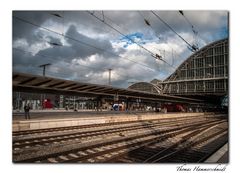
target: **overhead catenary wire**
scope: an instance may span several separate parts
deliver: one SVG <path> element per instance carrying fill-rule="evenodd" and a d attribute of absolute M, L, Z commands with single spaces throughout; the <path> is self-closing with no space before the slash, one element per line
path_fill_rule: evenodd
<path fill-rule="evenodd" d="M 187 44 L 189 49 L 193 52 L 197 51 L 199 49 L 194 45 L 192 45 L 187 41 L 180 35 L 166 22 L 157 14 L 153 11 L 151 11 L 152 14 L 158 18 L 156 19 L 158 19 L 163 23 L 171 30 L 182 40 Z"/>
<path fill-rule="evenodd" d="M 131 38 L 128 36 L 124 34 L 120 31 L 108 23 L 102 20 L 100 19 L 102 18 L 100 18 L 94 14 L 90 12 L 87 12 L 98 20 L 102 22 L 106 25 L 114 30 L 124 37 L 131 41 L 131 42 L 136 44 L 147 52 L 156 59 L 161 60 L 163 61 L 161 56 L 157 54 L 155 54 L 151 51 L 142 45 L 135 41 Z"/>
<path fill-rule="evenodd" d="M 183 11 L 181 10 L 179 10 L 179 13 L 182 14 L 180 15 L 184 17 L 184 18 L 191 27 L 194 33 L 197 33 L 195 30 L 193 25 L 188 19 L 185 15 Z"/>
<path fill-rule="evenodd" d="M 142 16 L 144 15 L 139 11 L 138 10 L 138 14 L 143 18 L 146 25 L 153 29 L 151 23 L 150 22 L 147 18 L 146 20 L 146 17 Z M 155 30 L 153 30 L 153 31 L 154 31 Z"/>
<path fill-rule="evenodd" d="M 51 32 L 57 35 L 63 36 L 65 38 L 72 40 L 76 42 L 87 46 L 90 47 L 94 48 L 103 52 L 106 52 L 110 54 L 118 57 L 123 58 L 127 60 L 140 65 L 146 68 L 143 69 L 147 70 L 146 69 L 153 71 L 157 71 L 154 69 L 153 69 L 149 66 L 145 64 L 141 63 L 138 62 L 133 60 L 126 57 L 121 56 L 107 50 L 97 47 L 93 45 L 76 39 L 69 36 L 65 34 L 63 35 L 60 33 L 51 29 L 44 27 L 27 20 L 21 18 L 16 16 L 12 16 L 16 19 L 23 22 L 31 25 L 45 30 L 49 32 Z M 92 14 L 91 12 L 90 14 Z"/>
<path fill-rule="evenodd" d="M 198 32 L 194 26 L 186 16 L 182 10 L 179 10 L 179 13 L 182 14 L 180 15 L 184 17 L 184 18 L 191 27 L 194 34 L 194 35 L 198 35 Z"/>
<path fill-rule="evenodd" d="M 204 40 L 196 29 L 196 26 L 195 28 L 191 21 L 187 18 L 183 11 L 184 10 L 179 10 L 180 15 L 183 16 L 183 17 L 185 20 L 190 26 L 193 32 L 195 38 L 194 38 L 196 41 L 194 42 L 198 43 L 197 42 L 197 38 L 202 40 L 203 42 Z M 198 44 L 197 45 L 198 47 Z"/>
<path fill-rule="evenodd" d="M 146 19 L 140 11 L 138 11 L 138 13 L 143 19 L 146 25 L 150 27 L 151 29 L 155 34 L 158 39 L 161 40 L 156 34 L 154 29 L 151 24 L 149 19 Z M 172 64 L 168 63 L 168 64 L 174 68 L 175 71 L 176 68 L 173 64 L 172 62 Z M 173 48 L 171 47 L 167 44 L 168 47 L 172 49 L 171 55 L 172 54 L 173 56 Z M 161 50 L 154 47 L 153 46 L 154 49 L 159 51 L 160 53 L 161 51 Z M 164 51 L 164 58 L 165 56 L 165 49 Z M 166 52 L 168 52 L 167 50 Z"/>
<path fill-rule="evenodd" d="M 65 31 L 64 30 L 64 12 L 63 10 L 62 15 L 58 14 L 60 13 L 49 13 L 54 16 L 62 19 L 62 34 L 63 36 Z"/>
<path fill-rule="evenodd" d="M 128 36 L 122 33 L 122 32 L 115 28 L 113 26 L 106 22 L 101 20 L 101 18 L 100 18 L 93 13 L 92 13 L 88 11 L 89 14 L 93 16 L 97 19 L 102 22 L 109 27 L 117 32 L 124 37 L 125 37 L 132 42 L 136 44 L 141 48 L 148 52 L 148 54 L 149 52 L 151 56 L 158 60 L 161 60 L 162 61 L 175 70 L 177 68 L 175 67 L 166 61 L 164 60 L 162 56 L 156 53 L 154 53 L 137 42 L 132 39 Z"/>
<path fill-rule="evenodd" d="M 105 14 L 104 17 L 104 18 L 107 23 L 107 19 L 109 23 L 110 22 L 115 25 L 121 29 L 125 30 L 126 32 L 130 32 L 126 27 L 122 26 L 121 26 L 115 22 L 112 20 L 114 19 L 112 19 Z"/>
<path fill-rule="evenodd" d="M 186 16 L 182 10 L 179 10 L 179 12 L 181 15 L 181 17 L 182 15 L 185 20 L 186 22 L 187 20 L 187 22 L 190 26 L 193 32 L 194 36 L 197 37 L 198 33 L 195 28 L 194 26 Z M 195 38 L 195 39 L 196 39 L 197 38 Z"/>
<path fill-rule="evenodd" d="M 175 65 L 174 67 L 172 63 L 172 65 L 163 59 L 163 57 L 158 54 L 156 54 L 152 53 L 151 56 L 153 56 L 155 59 L 163 61 L 165 63 L 175 70 L 176 69 Z M 108 19 L 110 21 L 114 24 L 118 26 L 119 28 L 123 28 L 123 29 L 128 31 L 129 32 L 126 28 L 124 28 L 121 26 L 120 26 L 117 24 L 110 18 L 105 15 L 104 14 L 104 19 Z M 137 45 L 141 43 L 139 43 L 135 41 L 130 38 L 127 38 L 126 35 L 125 35 L 121 32 L 122 33 L 121 35 L 125 37 Z M 94 12 L 88 12 L 92 15 L 94 15 Z M 138 11 L 141 16 L 143 17 L 143 15 L 139 12 L 141 11 Z M 106 21 L 102 21 L 102 22 L 106 24 Z M 153 31 L 155 30 L 151 27 Z M 148 22 L 147 20 L 144 22 Z M 157 48 L 151 47 L 155 49 Z M 100 18 L 97 19 L 100 20 Z M 148 23 L 149 25 L 151 24 L 149 23 Z M 98 16 L 93 16 L 96 17 Z M 140 47 L 142 48 L 141 45 Z M 158 49 L 157 50 L 160 52 Z M 110 28 L 112 28 L 111 26 Z M 160 39 L 159 37 L 158 39 Z"/>

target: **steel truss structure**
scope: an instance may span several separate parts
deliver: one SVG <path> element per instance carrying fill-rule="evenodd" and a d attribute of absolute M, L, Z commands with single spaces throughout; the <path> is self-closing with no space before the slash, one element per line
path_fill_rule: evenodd
<path fill-rule="evenodd" d="M 176 71 L 160 84 L 163 86 L 163 93 L 173 95 L 226 95 L 228 92 L 228 68 L 229 52 L 228 39 L 224 39 L 212 43 L 204 47 L 197 52 L 193 54 L 185 61 L 180 65 Z"/>

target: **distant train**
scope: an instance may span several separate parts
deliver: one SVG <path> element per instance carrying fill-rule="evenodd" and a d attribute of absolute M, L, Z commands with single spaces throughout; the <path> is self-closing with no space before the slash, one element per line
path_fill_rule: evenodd
<path fill-rule="evenodd" d="M 162 104 L 161 106 L 161 110 L 166 110 L 168 112 L 186 112 L 187 111 L 187 107 L 183 104 L 168 103 L 166 104 Z"/>
<path fill-rule="evenodd" d="M 188 105 L 177 103 L 164 103 L 166 104 L 162 104 L 161 107 L 160 106 L 162 112 L 228 112 L 228 107 L 221 106 L 217 105 L 201 105 L 203 106 L 197 105 Z"/>

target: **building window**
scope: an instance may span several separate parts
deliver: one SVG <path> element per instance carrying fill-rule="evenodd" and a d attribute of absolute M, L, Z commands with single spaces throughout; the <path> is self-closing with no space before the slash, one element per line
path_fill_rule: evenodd
<path fill-rule="evenodd" d="M 177 93 L 177 85 L 176 84 L 172 84 L 171 87 L 171 93 Z"/>
<path fill-rule="evenodd" d="M 194 83 L 193 82 L 189 82 L 188 84 L 187 82 L 187 92 L 194 92 Z"/>
<path fill-rule="evenodd" d="M 213 77 L 213 68 L 206 68 L 205 71 L 205 76 L 206 78 L 210 78 Z"/>
<path fill-rule="evenodd" d="M 213 81 L 206 81 L 205 84 L 205 91 L 213 91 L 214 85 Z"/>
<path fill-rule="evenodd" d="M 203 92 L 203 81 L 200 81 L 196 82 L 196 91 L 201 92 Z"/>
<path fill-rule="evenodd" d="M 213 54 L 213 49 L 212 48 L 207 51 L 207 56 L 212 56 Z"/>
<path fill-rule="evenodd" d="M 186 87 L 185 83 L 180 83 L 179 86 L 179 91 L 180 93 L 184 93 L 186 91 Z"/>
<path fill-rule="evenodd" d="M 224 80 L 217 80 L 215 83 L 215 90 L 218 91 L 224 91 Z"/>
<path fill-rule="evenodd" d="M 217 46 L 219 47 L 215 47 L 215 55 L 220 55 L 224 53 L 223 50 L 223 46 Z"/>
<path fill-rule="evenodd" d="M 213 67 L 213 57 L 206 57 L 205 60 L 205 67 Z"/>
<path fill-rule="evenodd" d="M 194 70 L 188 70 L 187 73 L 187 78 L 190 79 L 194 78 Z"/>
<path fill-rule="evenodd" d="M 216 67 L 215 70 L 215 77 L 223 77 L 224 75 L 224 66 L 220 66 L 222 67 Z"/>
<path fill-rule="evenodd" d="M 228 65 L 228 54 L 226 54 L 225 57 L 225 64 Z"/>
<path fill-rule="evenodd" d="M 197 58 L 199 59 L 195 59 L 196 63 L 196 68 L 200 68 L 203 67 L 203 58 Z"/>
<path fill-rule="evenodd" d="M 196 72 L 196 77 L 199 78 L 203 78 L 204 76 L 204 71 L 201 67 L 201 69 L 197 69 Z"/>
<path fill-rule="evenodd" d="M 224 65 L 224 55 L 217 55 L 215 58 L 215 64 L 216 66 L 220 65 Z"/>
<path fill-rule="evenodd" d="M 228 76 L 228 66 L 225 66 L 225 76 Z"/>
<path fill-rule="evenodd" d="M 228 46 L 229 45 L 225 44 L 225 54 L 228 54 Z"/>
<path fill-rule="evenodd" d="M 180 79 L 185 79 L 186 77 L 186 70 L 181 70 L 180 77 Z"/>

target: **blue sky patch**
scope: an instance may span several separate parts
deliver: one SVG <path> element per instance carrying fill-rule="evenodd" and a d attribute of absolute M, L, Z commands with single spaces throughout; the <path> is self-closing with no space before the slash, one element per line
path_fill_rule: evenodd
<path fill-rule="evenodd" d="M 129 34 L 121 38 L 120 37 L 120 41 L 125 42 L 124 46 L 122 47 L 126 48 L 130 45 L 135 44 L 134 42 L 136 42 L 140 44 L 144 44 L 146 43 L 143 38 L 143 34 L 138 32 L 131 34 Z"/>

